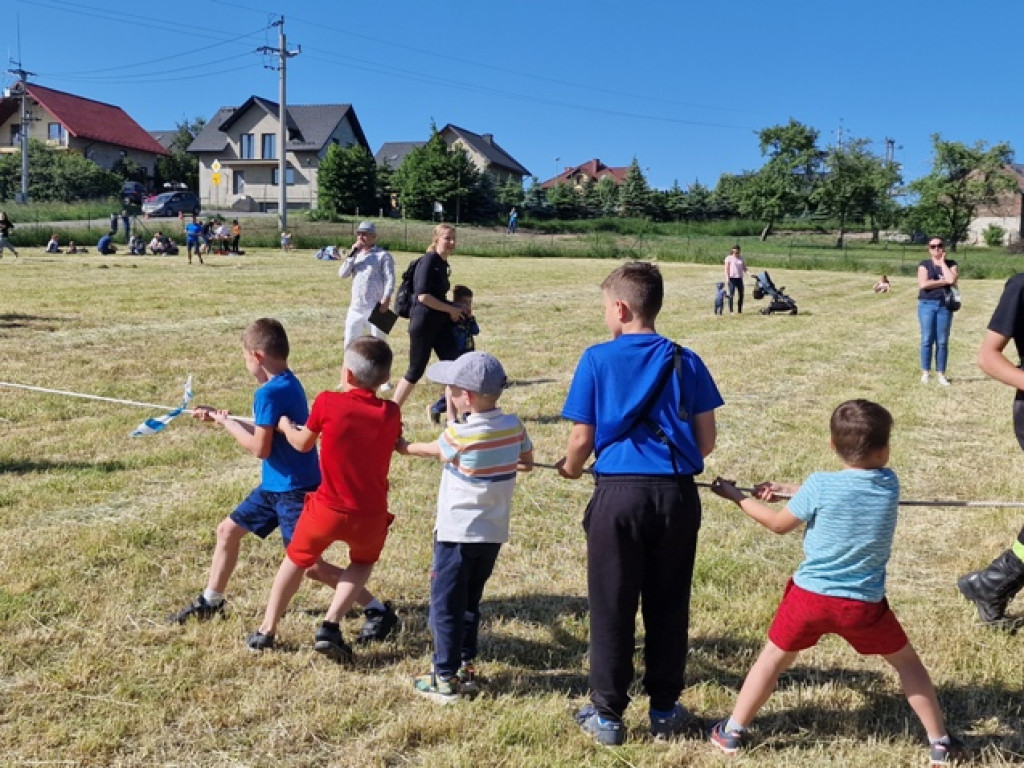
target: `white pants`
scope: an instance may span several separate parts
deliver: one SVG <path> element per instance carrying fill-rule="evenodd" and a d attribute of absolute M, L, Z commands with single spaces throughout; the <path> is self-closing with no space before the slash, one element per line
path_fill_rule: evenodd
<path fill-rule="evenodd" d="M 389 336 L 368 321 L 371 310 L 363 310 L 349 307 L 347 314 L 345 324 L 344 346 L 347 347 L 355 339 L 363 335 L 367 335 L 387 341 Z"/>

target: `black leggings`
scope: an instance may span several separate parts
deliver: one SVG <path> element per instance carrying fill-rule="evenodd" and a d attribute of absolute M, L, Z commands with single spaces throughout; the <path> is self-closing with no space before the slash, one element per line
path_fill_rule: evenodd
<path fill-rule="evenodd" d="M 435 352 L 439 360 L 455 360 L 458 356 L 458 350 L 452 324 L 447 314 L 425 308 L 421 311 L 413 310 L 409 325 L 410 347 L 409 355 L 410 359 L 409 366 L 403 378 L 414 385 L 422 378 L 429 362 L 431 351 Z"/>
<path fill-rule="evenodd" d="M 733 294 L 738 292 L 737 311 L 742 314 L 744 295 L 744 285 L 742 276 L 737 278 L 729 278 L 729 292 L 728 296 L 730 312 L 733 312 Z"/>

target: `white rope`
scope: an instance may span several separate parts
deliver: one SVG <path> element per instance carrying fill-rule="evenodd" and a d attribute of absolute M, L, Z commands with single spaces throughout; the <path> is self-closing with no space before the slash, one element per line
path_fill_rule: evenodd
<path fill-rule="evenodd" d="M 175 410 L 174 406 L 107 397 L 83 393 L 39 387 L 9 382 L 0 381 L 0 386 L 57 395 L 66 396 L 144 408 L 157 409 L 166 411 Z M 253 419 L 246 418 L 230 415 L 232 420 L 250 424 L 254 423 Z M 197 409 L 184 409 L 180 412 L 191 414 L 195 413 Z"/>

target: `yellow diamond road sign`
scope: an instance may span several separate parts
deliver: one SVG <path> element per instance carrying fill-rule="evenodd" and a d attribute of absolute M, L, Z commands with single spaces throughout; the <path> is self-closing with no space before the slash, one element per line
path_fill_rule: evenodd
<path fill-rule="evenodd" d="M 214 160 L 214 161 L 211 166 L 212 171 L 216 173 L 220 171 L 222 166 L 221 165 L 219 161 L 220 160 Z"/>
<path fill-rule="evenodd" d="M 211 177 L 211 182 L 214 186 L 218 186 L 221 182 L 221 174 L 218 172 L 214 172 Z"/>

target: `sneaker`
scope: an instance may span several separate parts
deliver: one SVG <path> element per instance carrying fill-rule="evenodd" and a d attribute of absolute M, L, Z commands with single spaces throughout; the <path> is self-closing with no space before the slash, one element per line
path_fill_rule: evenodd
<path fill-rule="evenodd" d="M 379 387 L 379 391 L 386 393 L 391 392 L 394 388 L 391 382 L 387 381 Z"/>
<path fill-rule="evenodd" d="M 666 741 L 683 734 L 692 720 L 691 714 L 678 701 L 668 715 L 657 714 L 653 711 L 649 711 L 650 725 L 650 732 L 656 741 Z"/>
<path fill-rule="evenodd" d="M 457 701 L 460 695 L 460 686 L 458 677 L 443 678 L 432 673 L 414 679 L 414 690 L 421 695 L 438 703 L 447 704 Z"/>
<path fill-rule="evenodd" d="M 727 720 L 721 720 L 712 727 L 709 736 L 709 741 L 725 754 L 729 756 L 733 756 L 741 749 L 744 733 L 739 731 L 725 731 Z"/>
<path fill-rule="evenodd" d="M 364 610 L 364 623 L 357 637 L 357 643 L 363 644 L 368 642 L 385 640 L 399 626 L 399 619 L 390 602 L 384 602 L 385 610 L 370 608 Z"/>
<path fill-rule="evenodd" d="M 248 636 L 246 641 L 248 648 L 252 651 L 256 651 L 269 650 L 274 648 L 275 639 L 274 635 L 268 635 L 258 631 L 255 631 Z"/>
<path fill-rule="evenodd" d="M 926 384 L 929 382 L 929 372 L 923 372 L 921 376 L 921 383 Z"/>
<path fill-rule="evenodd" d="M 352 650 L 344 640 L 340 631 L 331 629 L 322 626 L 316 631 L 314 643 L 314 650 L 340 664 L 352 664 L 354 659 Z"/>
<path fill-rule="evenodd" d="M 170 617 L 171 623 L 185 624 L 190 617 L 194 617 L 198 620 L 203 621 L 218 616 L 223 618 L 226 601 L 222 601 L 216 605 L 211 605 L 201 594 L 193 603 Z"/>
<path fill-rule="evenodd" d="M 950 386 L 950 383 L 943 374 L 937 374 L 937 380 L 939 385 L 945 387 Z"/>
<path fill-rule="evenodd" d="M 930 745 L 930 765 L 935 768 L 952 765 L 959 760 L 966 756 L 966 748 L 962 741 L 951 735 L 949 744 L 943 743 L 934 743 Z"/>
<path fill-rule="evenodd" d="M 430 423 L 435 425 L 440 424 L 441 415 L 433 410 L 433 404 L 426 406 L 426 411 L 427 417 Z"/>
<path fill-rule="evenodd" d="M 600 744 L 610 746 L 620 746 L 626 741 L 626 729 L 621 720 L 602 718 L 594 705 L 588 704 L 576 713 L 575 720 L 583 731 L 589 734 Z"/>
<path fill-rule="evenodd" d="M 456 675 L 458 682 L 459 694 L 464 697 L 472 699 L 479 695 L 482 690 L 478 679 L 475 674 L 475 670 L 474 665 L 470 662 L 462 662 Z"/>

